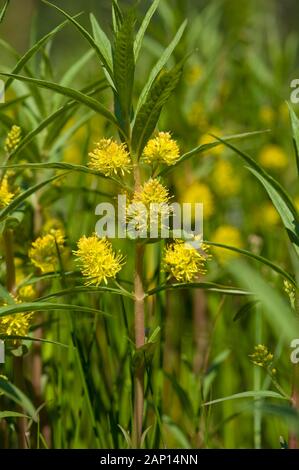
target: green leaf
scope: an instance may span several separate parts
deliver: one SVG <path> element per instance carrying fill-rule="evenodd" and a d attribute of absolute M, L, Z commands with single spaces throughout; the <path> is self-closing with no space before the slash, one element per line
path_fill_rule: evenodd
<path fill-rule="evenodd" d="M 62 23 L 40 39 L 39 41 L 35 43 L 33 47 L 28 50 L 18 61 L 11 73 L 14 74 L 18 74 L 18 73 L 37 52 L 49 41 L 62 29 L 70 22 L 67 20 Z M 13 80 L 13 76 L 7 80 L 6 84 L 6 88 L 7 90 Z"/>
<path fill-rule="evenodd" d="M 25 415 L 21 413 L 10 411 L 1 411 L 0 414 L 0 421 L 1 419 L 10 418 L 15 418 L 13 417 L 20 418 L 26 418 L 30 419 L 30 416 L 26 415 Z"/>
<path fill-rule="evenodd" d="M 299 222 L 296 214 L 294 217 L 294 212 L 291 211 L 289 206 L 284 199 L 272 184 L 253 168 L 247 168 L 263 185 L 272 201 L 280 216 L 282 220 L 290 240 L 292 243 L 299 257 Z"/>
<path fill-rule="evenodd" d="M 44 3 L 60 12 L 62 14 L 77 28 L 84 38 L 88 41 L 91 46 L 95 51 L 101 62 L 106 69 L 112 79 L 113 79 L 112 72 L 112 71 L 108 64 L 99 47 L 94 39 L 88 31 L 79 23 L 76 20 L 63 10 L 61 9 L 57 6 L 45 0 L 42 0 L 43 2 Z"/>
<path fill-rule="evenodd" d="M 98 22 L 93 13 L 90 14 L 90 19 L 92 27 L 94 39 L 110 68 L 112 70 L 113 65 L 112 64 L 112 54 L 111 45 L 109 40 L 106 34 L 102 29 Z"/>
<path fill-rule="evenodd" d="M 246 315 L 252 310 L 255 308 L 258 303 L 255 299 L 254 301 L 252 301 L 248 302 L 241 307 L 235 315 L 233 319 L 233 321 L 237 321 L 244 317 Z"/>
<path fill-rule="evenodd" d="M 203 289 L 214 292 L 217 292 L 230 295 L 250 295 L 250 291 L 245 291 L 234 287 L 228 286 L 223 286 L 215 283 L 209 282 L 200 282 L 194 283 L 180 283 L 166 284 L 162 285 L 150 290 L 146 294 L 146 296 L 150 296 L 155 294 L 166 290 L 185 289 Z"/>
<path fill-rule="evenodd" d="M 203 406 L 206 406 L 224 402 L 225 401 L 238 399 L 245 398 L 274 398 L 286 400 L 287 398 L 280 394 L 276 392 L 269 390 L 262 390 L 260 391 L 250 391 L 238 393 L 228 396 L 207 402 L 203 403 L 202 407 Z"/>
<path fill-rule="evenodd" d="M 22 193 L 15 197 L 9 205 L 3 208 L 0 212 L 0 221 L 2 221 L 6 216 L 12 212 L 24 201 L 31 195 L 40 189 L 44 186 L 59 178 L 60 178 L 65 175 L 63 174 L 61 175 L 56 175 L 33 186 Z"/>
<path fill-rule="evenodd" d="M 292 127 L 293 139 L 297 168 L 297 172 L 299 177 L 299 120 L 297 116 L 289 104 L 288 104 L 291 122 Z"/>
<path fill-rule="evenodd" d="M 178 83 L 182 73 L 182 65 L 180 64 L 169 71 L 161 73 L 152 86 L 145 102 L 140 109 L 136 117 L 136 120 L 133 128 L 132 141 L 133 148 L 138 158 L 140 157 L 147 142 L 151 136 L 156 126 L 160 116 L 161 110 L 168 100 Z"/>
<path fill-rule="evenodd" d="M 68 163 L 60 162 L 51 162 L 47 163 L 33 163 L 19 164 L 0 166 L 2 168 L 10 169 L 8 168 L 37 170 L 42 169 L 52 169 L 72 171 L 76 171 L 94 175 L 98 176 L 100 178 L 108 179 L 115 182 L 116 184 L 121 186 L 125 189 L 132 189 L 128 186 L 127 186 L 120 181 L 113 177 L 106 176 L 86 166 Z M 60 177 L 64 175 L 59 175 L 55 177 Z M 0 221 L 1 219 L 1 210 L 0 212 Z M 16 200 L 14 199 L 11 204 Z M 7 206 L 4 210 L 10 206 Z"/>
<path fill-rule="evenodd" d="M 0 11 L 0 25 L 4 19 L 9 3 L 10 0 L 6 0 L 5 4 L 3 6 Z"/>
<path fill-rule="evenodd" d="M 23 76 L 5 73 L 0 73 L 0 75 L 12 77 L 20 81 L 26 82 L 37 86 L 42 88 L 49 89 L 65 96 L 67 96 L 97 112 L 118 127 L 118 124 L 113 114 L 100 103 L 96 100 L 81 92 L 68 87 L 61 86 L 61 85 L 43 80 L 36 79 Z"/>
<path fill-rule="evenodd" d="M 115 35 L 121 27 L 123 20 L 123 15 L 121 10 L 118 4 L 118 1 L 116 0 L 112 0 L 112 10 L 113 28 Z"/>
<path fill-rule="evenodd" d="M 293 311 L 285 299 L 281 296 L 277 290 L 269 285 L 263 278 L 258 271 L 247 265 L 244 261 L 239 260 L 233 260 L 227 268 L 240 283 L 243 286 L 251 291 L 263 306 L 263 311 L 266 316 L 269 323 L 276 332 L 278 336 L 284 339 L 288 342 L 299 334 L 298 324 L 295 318 Z"/>
<path fill-rule="evenodd" d="M 67 113 L 77 106 L 78 106 L 78 102 L 74 101 L 71 101 L 66 104 L 62 106 L 56 111 L 40 122 L 40 124 L 34 129 L 25 135 L 25 136 L 21 141 L 17 147 L 9 156 L 9 160 L 11 160 L 29 145 L 37 135 L 38 135 L 46 128 L 59 118 Z M 96 91 L 100 91 L 106 88 L 106 84 L 99 89 Z"/>
<path fill-rule="evenodd" d="M 5 395 L 24 409 L 33 420 L 36 421 L 37 419 L 36 415 L 36 411 L 33 405 L 28 397 L 19 389 L 9 381 L 0 377 L 0 391 Z"/>
<path fill-rule="evenodd" d="M 18 103 L 23 101 L 27 99 L 30 95 L 28 94 L 26 95 L 20 96 L 10 101 L 5 102 L 0 104 L 0 112 L 1 112 L 8 109 L 8 108 L 13 107 Z"/>
<path fill-rule="evenodd" d="M 98 309 L 82 306 L 73 305 L 69 304 L 55 303 L 49 303 L 36 301 L 28 303 L 26 302 L 20 304 L 10 305 L 5 306 L 0 308 L 0 317 L 19 313 L 24 312 L 44 311 L 59 310 L 66 310 L 97 314 L 100 313 L 110 317 L 110 314 L 98 310 Z"/>
<path fill-rule="evenodd" d="M 89 50 L 73 64 L 71 66 L 65 73 L 62 77 L 59 84 L 65 86 L 69 86 L 76 79 L 79 74 L 84 68 L 86 63 L 92 58 L 94 54 L 94 50 Z M 52 109 L 55 109 L 61 103 L 62 99 L 63 99 L 61 95 L 56 95 L 53 101 L 53 104 Z"/>
<path fill-rule="evenodd" d="M 89 294 L 93 293 L 95 294 L 105 292 L 107 292 L 123 296 L 134 299 L 134 295 L 127 291 L 110 287 L 104 286 L 93 287 L 91 286 L 88 287 L 80 286 L 70 288 L 48 294 L 37 300 L 39 301 L 43 301 L 50 298 L 57 297 L 61 297 L 67 295 L 74 295 L 78 293 L 85 293 Z"/>
<path fill-rule="evenodd" d="M 122 127 L 127 131 L 129 127 L 132 103 L 132 99 L 135 67 L 133 46 L 134 42 L 134 18 L 132 12 L 125 17 L 125 18 L 121 26 L 116 35 L 113 53 L 113 59 L 114 81 L 117 93 L 118 101 L 120 108 L 120 118 L 119 120 Z"/>
<path fill-rule="evenodd" d="M 139 29 L 136 35 L 136 38 L 134 44 L 134 48 L 135 62 L 137 61 L 142 44 L 143 39 L 147 28 L 159 4 L 160 0 L 153 0 L 153 1 L 145 16 Z"/>
<path fill-rule="evenodd" d="M 296 282 L 294 278 L 288 273 L 284 270 L 269 260 L 259 255 L 257 255 L 249 251 L 239 248 L 224 244 L 213 242 L 207 241 L 203 242 L 208 245 L 217 247 L 225 249 L 236 252 L 251 258 L 269 267 L 274 271 L 281 275 L 286 279 L 293 285 L 296 287 Z"/>
<path fill-rule="evenodd" d="M 172 171 L 179 165 L 195 155 L 200 154 L 222 144 L 219 140 L 215 140 L 215 141 L 210 143 L 202 144 L 182 155 L 178 161 L 174 165 L 164 168 L 159 174 L 159 176 L 164 176 Z M 263 131 L 257 131 L 249 132 L 222 137 L 222 141 L 228 141 L 241 139 L 258 135 L 269 131 L 265 130 Z"/>
<path fill-rule="evenodd" d="M 183 34 L 187 24 L 187 20 L 185 20 L 180 27 L 172 41 L 169 45 L 164 51 L 160 58 L 156 64 L 153 68 L 149 76 L 148 80 L 141 93 L 136 107 L 136 116 L 140 109 L 146 100 L 152 85 L 166 64 L 175 48 L 179 42 Z"/>

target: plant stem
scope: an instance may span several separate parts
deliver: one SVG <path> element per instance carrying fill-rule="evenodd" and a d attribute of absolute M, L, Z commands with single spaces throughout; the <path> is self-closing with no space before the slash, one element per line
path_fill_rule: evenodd
<path fill-rule="evenodd" d="M 144 329 L 144 292 L 142 279 L 144 248 L 143 244 L 137 243 L 136 245 L 135 276 L 134 281 L 135 303 L 135 343 L 136 349 L 141 348 L 144 344 L 145 340 Z M 136 366 L 134 381 L 134 410 L 133 437 L 132 441 L 134 447 L 139 448 L 141 443 L 144 400 L 144 364 L 142 360 L 141 363 Z"/>

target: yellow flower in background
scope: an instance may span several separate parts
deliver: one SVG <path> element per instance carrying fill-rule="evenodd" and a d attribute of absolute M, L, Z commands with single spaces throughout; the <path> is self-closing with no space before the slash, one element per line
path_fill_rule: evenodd
<path fill-rule="evenodd" d="M 208 124 L 204 105 L 199 101 L 197 101 L 192 105 L 190 110 L 187 115 L 187 118 L 189 122 L 192 126 L 195 126 L 202 131 L 202 130 L 207 128 Z"/>
<path fill-rule="evenodd" d="M 64 236 L 65 236 L 64 224 L 63 223 L 60 219 L 54 218 L 53 219 L 50 215 L 46 216 L 49 217 L 44 224 L 42 228 L 42 233 L 45 234 L 52 231 L 52 230 L 56 231 L 59 230 L 59 233 Z"/>
<path fill-rule="evenodd" d="M 80 238 L 77 244 L 78 248 L 74 253 L 80 266 L 81 271 L 84 277 L 87 278 L 85 282 L 86 285 L 100 285 L 104 281 L 107 285 L 107 280 L 110 278 L 115 278 L 116 274 L 120 271 L 124 262 L 123 256 L 119 253 L 114 252 L 111 243 L 105 238 L 100 239 L 95 235 L 88 237 L 84 236 Z"/>
<path fill-rule="evenodd" d="M 31 285 L 23 285 L 25 286 L 21 286 L 18 290 L 18 296 L 22 302 L 29 302 L 33 300 L 37 297 L 37 293 L 35 288 Z"/>
<path fill-rule="evenodd" d="M 221 130 L 215 127 L 211 127 L 206 134 L 203 134 L 200 138 L 198 144 L 200 145 L 209 144 L 216 141 L 216 139 L 209 134 L 212 134 L 218 137 L 221 137 Z M 223 145 L 221 144 L 211 148 L 205 152 L 205 154 L 209 154 L 217 156 L 221 155 L 223 151 Z"/>
<path fill-rule="evenodd" d="M 241 182 L 237 173 L 235 172 L 233 166 L 227 161 L 222 159 L 217 161 L 212 174 L 212 178 L 215 190 L 220 196 L 232 196 L 238 193 L 240 189 L 240 184 Z"/>
<path fill-rule="evenodd" d="M 253 363 L 258 366 L 266 368 L 270 367 L 272 364 L 273 359 L 273 355 L 268 349 L 265 345 L 260 344 L 256 346 L 255 345 L 254 352 L 250 355 L 249 356 L 250 358 Z"/>
<path fill-rule="evenodd" d="M 294 203 L 296 210 L 297 208 L 297 210 L 299 214 L 299 196 L 295 198 Z"/>
<path fill-rule="evenodd" d="M 257 214 L 259 227 L 263 227 L 267 229 L 267 227 L 272 227 L 278 225 L 280 221 L 280 217 L 277 211 L 271 202 L 267 202 L 263 204 L 262 204 L 258 210 Z"/>
<path fill-rule="evenodd" d="M 55 230 L 53 229 L 46 235 L 39 237 L 33 242 L 28 254 L 29 257 L 33 265 L 37 267 L 44 273 L 55 271 L 59 265 L 58 249 L 62 257 L 65 251 L 64 242 L 64 234 L 59 230 Z"/>
<path fill-rule="evenodd" d="M 229 225 L 223 225 L 219 226 L 212 236 L 211 239 L 212 242 L 219 243 L 226 245 L 232 246 L 238 248 L 242 248 L 243 246 L 240 231 L 236 227 Z M 218 247 L 213 247 L 213 251 L 219 260 L 221 262 L 225 262 L 239 255 L 238 253 L 231 250 L 226 249 Z"/>
<path fill-rule="evenodd" d="M 92 169 L 98 171 L 102 173 L 106 176 L 110 176 L 119 174 L 123 175 L 127 172 L 130 172 L 132 165 L 129 153 L 126 149 L 124 144 L 119 144 L 115 141 L 111 139 L 101 139 L 96 145 L 95 149 L 91 152 L 89 154 L 90 159 L 88 165 Z"/>
<path fill-rule="evenodd" d="M 185 76 L 186 81 L 189 85 L 193 85 L 202 77 L 203 71 L 202 67 L 198 64 L 195 64 L 187 69 Z"/>
<path fill-rule="evenodd" d="M 12 200 L 15 194 L 10 191 L 7 177 L 5 176 L 0 183 L 0 209 L 1 209 L 8 205 Z"/>
<path fill-rule="evenodd" d="M 13 125 L 6 138 L 4 146 L 5 151 L 9 153 L 13 152 L 17 147 L 21 139 L 21 129 L 19 126 Z"/>
<path fill-rule="evenodd" d="M 163 261 L 163 268 L 169 275 L 169 277 L 173 277 L 180 282 L 190 282 L 195 281 L 199 274 L 206 274 L 206 262 L 209 258 L 207 245 L 201 244 L 201 251 L 197 250 L 194 246 L 181 240 L 176 240 L 167 247 L 164 252 Z"/>
<path fill-rule="evenodd" d="M 282 148 L 277 145 L 272 144 L 268 144 L 262 148 L 260 152 L 258 157 L 259 161 L 265 168 L 272 169 L 276 170 L 283 169 L 288 165 L 289 161 L 288 156 Z"/>
<path fill-rule="evenodd" d="M 259 111 L 259 115 L 261 122 L 267 125 L 272 125 L 275 120 L 275 112 L 271 106 L 267 105 L 262 105 Z"/>
<path fill-rule="evenodd" d="M 143 159 L 148 163 L 154 164 L 155 163 L 164 163 L 167 165 L 171 165 L 175 164 L 180 157 L 180 152 L 179 147 L 175 140 L 171 139 L 171 134 L 168 132 L 161 132 L 154 138 L 149 140 L 143 152 Z"/>
<path fill-rule="evenodd" d="M 212 193 L 208 185 L 203 183 L 195 182 L 189 186 L 182 194 L 180 198 L 181 202 L 189 203 L 193 204 L 198 203 L 203 203 L 203 217 L 206 219 L 210 218 L 214 213 L 214 198 Z"/>

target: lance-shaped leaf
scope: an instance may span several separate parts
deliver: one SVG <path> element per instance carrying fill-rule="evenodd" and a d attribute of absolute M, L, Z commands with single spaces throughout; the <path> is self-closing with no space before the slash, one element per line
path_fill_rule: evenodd
<path fill-rule="evenodd" d="M 121 125 L 124 129 L 128 129 L 130 121 L 134 80 L 135 63 L 134 58 L 134 51 L 133 47 L 134 43 L 134 18 L 132 12 L 125 17 L 125 18 L 120 28 L 116 34 L 113 52 L 113 59 L 114 81 L 117 93 L 118 105 L 115 109 L 119 109 L 119 120 Z"/>
<path fill-rule="evenodd" d="M 289 104 L 289 110 L 291 121 L 293 137 L 293 139 L 295 154 L 297 167 L 298 177 L 299 175 L 299 120 L 297 116 Z"/>
<path fill-rule="evenodd" d="M 182 64 L 179 64 L 169 71 L 163 72 L 161 74 L 155 81 L 152 86 L 145 102 L 140 109 L 137 115 L 135 123 L 133 128 L 132 141 L 133 148 L 137 156 L 140 157 L 145 146 L 148 140 L 151 136 L 158 122 L 162 108 L 165 105 L 178 83 L 182 73 Z"/>
<path fill-rule="evenodd" d="M 2 22 L 5 16 L 9 3 L 10 0 L 6 0 L 3 6 L 0 11 L 0 23 Z"/>
<path fill-rule="evenodd" d="M 24 76 L 5 73 L 1 73 L 0 75 L 11 77 L 16 79 L 36 86 L 54 91 L 65 96 L 67 96 L 97 112 L 118 127 L 118 124 L 113 114 L 107 109 L 99 102 L 93 98 L 81 92 L 68 87 L 65 87 L 58 84 L 43 80 L 41 80 Z"/>
<path fill-rule="evenodd" d="M 134 44 L 134 48 L 135 62 L 136 62 L 141 48 L 144 35 L 153 15 L 154 15 L 155 12 L 159 4 L 160 0 L 153 0 L 153 1 L 145 16 L 139 29 L 136 35 L 136 38 Z"/>
<path fill-rule="evenodd" d="M 98 45 L 90 33 L 79 23 L 71 16 L 63 10 L 57 6 L 45 0 L 42 0 L 43 2 L 44 3 L 60 12 L 62 14 L 77 28 L 84 38 L 88 41 L 91 46 L 95 51 L 101 62 L 109 74 L 112 79 L 112 72 L 110 67 L 102 53 Z"/>

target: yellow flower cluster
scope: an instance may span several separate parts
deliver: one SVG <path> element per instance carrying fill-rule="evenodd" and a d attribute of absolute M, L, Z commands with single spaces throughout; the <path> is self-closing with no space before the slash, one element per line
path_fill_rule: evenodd
<path fill-rule="evenodd" d="M 103 281 L 107 284 L 108 278 L 114 278 L 121 269 L 124 262 L 123 256 L 119 253 L 115 253 L 110 242 L 104 238 L 100 239 L 95 235 L 88 237 L 84 236 L 80 238 L 77 245 L 79 250 L 74 251 L 74 253 L 78 259 L 78 262 L 81 267 L 81 271 L 86 280 L 85 285 L 94 285 L 99 286 Z"/>
<path fill-rule="evenodd" d="M 276 145 L 272 144 L 268 144 L 262 148 L 260 152 L 258 157 L 260 162 L 265 168 L 277 170 L 284 169 L 288 164 L 289 160 L 287 155 L 284 150 L 280 147 Z"/>
<path fill-rule="evenodd" d="M 163 163 L 167 165 L 172 165 L 176 163 L 180 157 L 180 151 L 177 142 L 171 138 L 171 134 L 168 132 L 159 132 L 158 136 L 148 141 L 143 153 L 143 159 L 148 163 L 154 164 L 155 163 Z"/>
<path fill-rule="evenodd" d="M 33 300 L 37 297 L 37 293 L 35 289 L 32 285 L 24 285 L 18 289 L 18 297 L 24 302 L 29 302 Z"/>
<path fill-rule="evenodd" d="M 176 240 L 165 249 L 163 260 L 163 268 L 169 275 L 169 277 L 174 277 L 179 282 L 191 282 L 195 281 L 199 274 L 206 274 L 206 262 L 209 258 L 207 245 L 201 244 L 201 251 L 198 250 L 190 244 L 181 240 Z"/>
<path fill-rule="evenodd" d="M 132 203 L 143 203 L 148 209 L 150 206 L 150 204 L 166 204 L 169 202 L 170 198 L 168 189 L 156 178 L 151 178 L 146 182 L 137 190 L 135 192 L 133 196 Z"/>
<path fill-rule="evenodd" d="M 32 263 L 37 267 L 44 273 L 55 271 L 57 269 L 59 260 L 58 255 L 58 249 L 62 256 L 64 252 L 64 241 L 65 241 L 63 232 L 60 230 L 56 230 L 52 229 L 48 234 L 37 238 L 33 243 L 29 251 L 29 257 Z"/>
<path fill-rule="evenodd" d="M 255 345 L 254 352 L 250 355 L 249 356 L 250 358 L 253 363 L 258 366 L 266 368 L 270 367 L 272 364 L 273 359 L 273 355 L 268 349 L 265 345 L 260 344 L 256 346 Z"/>
<path fill-rule="evenodd" d="M 0 317 L 0 334 L 4 335 L 13 336 L 28 336 L 28 333 L 33 315 L 33 312 L 25 312 L 23 313 L 18 313 L 5 315 Z M 12 296 L 15 303 L 20 304 L 22 303 L 20 299 Z M 13 340 L 13 343 L 16 344 L 18 340 Z M 4 303 L 3 306 L 7 306 L 7 303 Z"/>
<path fill-rule="evenodd" d="M 6 206 L 10 203 L 14 196 L 14 193 L 11 192 L 9 186 L 7 177 L 5 176 L 0 183 L 0 209 L 4 208 Z"/>
<path fill-rule="evenodd" d="M 132 166 L 131 160 L 128 152 L 126 149 L 124 144 L 119 144 L 111 139 L 101 139 L 96 145 L 96 147 L 93 151 L 89 153 L 90 161 L 89 159 L 88 166 L 92 169 L 98 171 L 102 173 L 106 176 L 118 175 L 119 174 L 123 175 L 131 170 Z"/>
<path fill-rule="evenodd" d="M 6 138 L 4 146 L 5 151 L 9 153 L 13 152 L 17 147 L 21 139 L 21 129 L 19 126 L 13 125 Z"/>

